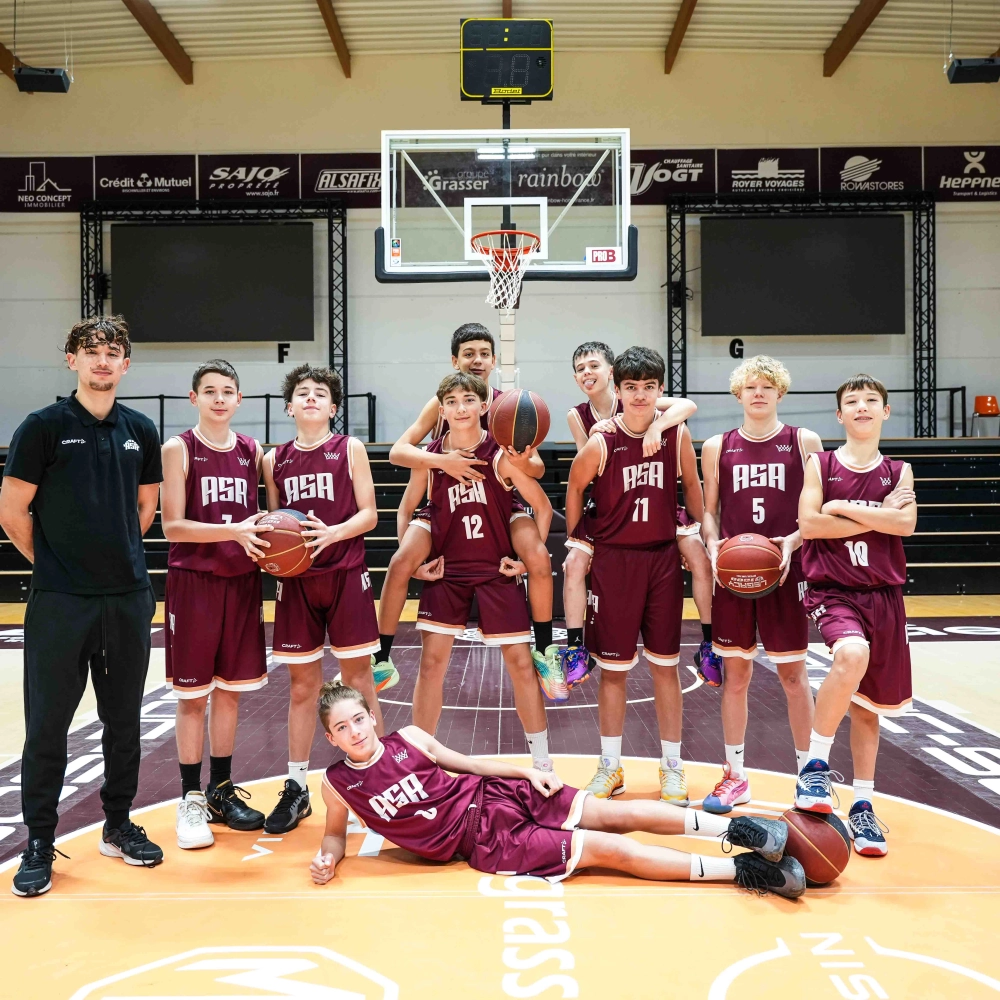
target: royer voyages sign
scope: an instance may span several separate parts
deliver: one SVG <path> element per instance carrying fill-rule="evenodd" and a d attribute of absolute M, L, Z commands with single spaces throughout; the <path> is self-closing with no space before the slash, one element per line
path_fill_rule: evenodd
<path fill-rule="evenodd" d="M 778 149 L 718 150 L 718 192 L 752 194 L 769 193 L 813 193 L 819 190 L 818 149 L 791 149 Z"/>

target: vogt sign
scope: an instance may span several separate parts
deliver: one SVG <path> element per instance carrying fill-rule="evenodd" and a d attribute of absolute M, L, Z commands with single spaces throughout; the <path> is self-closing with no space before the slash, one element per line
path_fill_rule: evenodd
<path fill-rule="evenodd" d="M 715 164 L 715 151 L 711 149 L 693 150 L 632 150 L 630 167 L 631 171 L 630 186 L 632 204 L 664 204 L 668 195 L 681 193 L 712 194 L 716 189 Z"/>

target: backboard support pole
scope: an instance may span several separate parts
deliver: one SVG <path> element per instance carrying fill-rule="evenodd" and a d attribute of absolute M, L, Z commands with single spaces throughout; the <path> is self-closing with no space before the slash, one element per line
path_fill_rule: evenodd
<path fill-rule="evenodd" d="M 499 311 L 500 327 L 500 353 L 501 391 L 505 392 L 516 387 L 516 311 L 518 302 L 511 311 Z M 510 158 L 504 160 L 504 181 L 507 198 L 512 196 L 512 175 Z M 505 99 L 502 103 L 502 128 L 506 131 L 511 130 L 511 102 Z M 511 217 L 511 206 L 505 203 L 502 210 L 502 230 L 515 230 L 516 226 Z"/>

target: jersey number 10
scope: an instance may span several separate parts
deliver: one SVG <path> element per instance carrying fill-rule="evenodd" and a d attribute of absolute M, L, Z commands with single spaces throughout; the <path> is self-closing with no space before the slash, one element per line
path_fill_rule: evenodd
<path fill-rule="evenodd" d="M 869 565 L 868 550 L 868 546 L 866 542 L 862 540 L 849 540 L 844 543 L 848 550 L 850 557 L 853 566 L 863 566 L 867 567 Z"/>

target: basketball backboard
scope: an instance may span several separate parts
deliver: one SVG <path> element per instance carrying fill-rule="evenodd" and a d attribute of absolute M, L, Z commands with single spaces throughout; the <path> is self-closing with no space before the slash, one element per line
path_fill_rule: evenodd
<path fill-rule="evenodd" d="M 514 229 L 536 234 L 542 243 L 524 277 L 528 280 L 631 280 L 637 273 L 637 234 L 629 219 L 629 129 L 386 131 L 382 133 L 382 225 L 376 232 L 376 278 L 384 282 L 419 282 L 487 280 L 487 268 L 472 247 L 472 237 L 487 230 Z"/>

